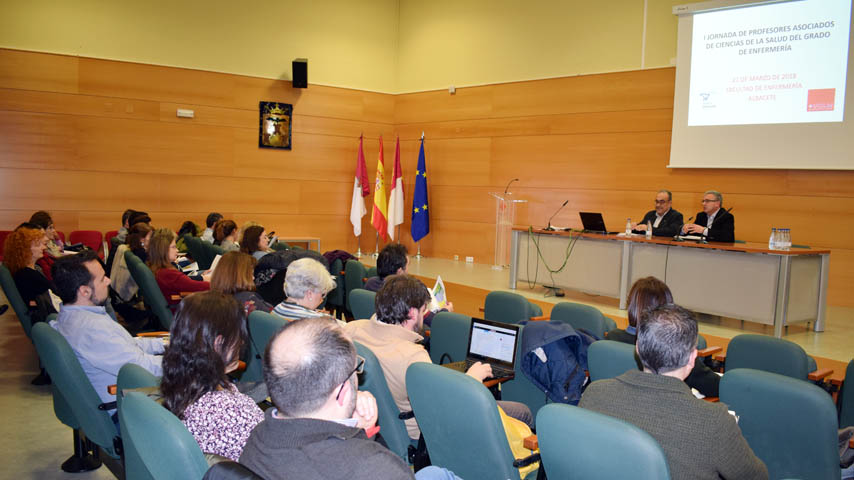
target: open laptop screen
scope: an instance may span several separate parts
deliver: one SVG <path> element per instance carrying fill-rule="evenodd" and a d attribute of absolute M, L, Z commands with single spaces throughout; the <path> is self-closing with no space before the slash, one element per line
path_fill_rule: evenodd
<path fill-rule="evenodd" d="M 513 368 L 519 326 L 493 323 L 485 320 L 473 319 L 471 330 L 468 356 L 475 359 L 480 359 L 505 364 L 509 367 Z"/>

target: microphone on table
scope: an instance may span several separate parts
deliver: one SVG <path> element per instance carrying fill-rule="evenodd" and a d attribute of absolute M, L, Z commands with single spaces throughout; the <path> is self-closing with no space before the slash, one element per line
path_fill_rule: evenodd
<path fill-rule="evenodd" d="M 694 216 L 691 216 L 680 228 L 679 232 L 674 236 L 674 240 L 679 241 L 683 241 L 679 238 L 681 235 L 685 225 L 689 224 L 694 218 Z"/>
<path fill-rule="evenodd" d="M 548 225 L 544 230 L 545 231 L 553 231 L 557 230 L 555 228 L 551 226 L 551 221 L 560 211 L 563 208 L 568 204 L 568 198 L 557 210 L 553 215 L 549 218 Z"/>
<path fill-rule="evenodd" d="M 514 182 L 519 181 L 519 178 L 515 178 L 508 182 L 508 183 L 505 189 L 504 194 L 506 196 L 508 192 L 509 188 L 510 185 Z"/>

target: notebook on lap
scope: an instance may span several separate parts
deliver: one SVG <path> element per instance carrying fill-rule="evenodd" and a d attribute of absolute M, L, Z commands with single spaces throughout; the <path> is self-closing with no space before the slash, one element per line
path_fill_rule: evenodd
<path fill-rule="evenodd" d="M 449 363 L 442 365 L 465 373 L 475 362 L 489 363 L 492 367 L 493 377 L 498 378 L 513 375 L 515 367 L 517 339 L 520 326 L 495 322 L 476 318 L 472 318 L 472 323 L 470 329 L 467 355 L 465 361 Z"/>

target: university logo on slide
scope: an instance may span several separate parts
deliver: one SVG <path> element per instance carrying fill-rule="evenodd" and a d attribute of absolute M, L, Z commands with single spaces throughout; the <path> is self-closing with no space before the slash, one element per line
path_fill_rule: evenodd
<path fill-rule="evenodd" d="M 807 112 L 829 111 L 834 111 L 835 93 L 836 88 L 831 88 L 829 89 L 812 89 L 808 90 L 808 99 Z"/>

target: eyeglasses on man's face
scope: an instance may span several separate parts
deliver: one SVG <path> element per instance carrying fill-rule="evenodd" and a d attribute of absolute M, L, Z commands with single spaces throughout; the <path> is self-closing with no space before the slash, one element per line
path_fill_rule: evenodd
<path fill-rule="evenodd" d="M 365 359 L 362 357 L 357 355 L 357 359 L 356 366 L 346 378 L 339 387 L 339 391 L 336 397 L 336 401 L 338 401 L 343 390 L 344 385 L 350 378 L 354 374 L 358 375 L 363 373 L 364 369 Z"/>

